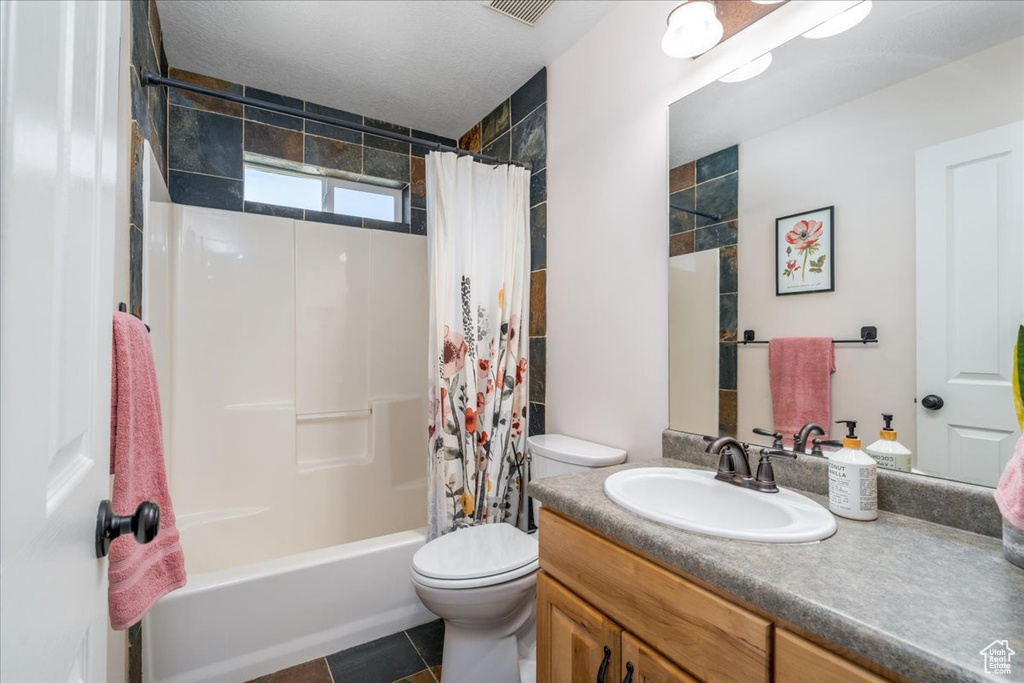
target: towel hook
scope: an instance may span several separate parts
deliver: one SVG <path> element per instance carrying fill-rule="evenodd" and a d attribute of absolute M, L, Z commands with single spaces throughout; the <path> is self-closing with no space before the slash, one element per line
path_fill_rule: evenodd
<path fill-rule="evenodd" d="M 119 312 L 128 312 L 128 308 L 126 303 L 120 302 L 118 306 Z M 149 325 L 144 323 L 148 333 L 152 330 Z M 141 316 L 139 319 L 141 320 Z"/>

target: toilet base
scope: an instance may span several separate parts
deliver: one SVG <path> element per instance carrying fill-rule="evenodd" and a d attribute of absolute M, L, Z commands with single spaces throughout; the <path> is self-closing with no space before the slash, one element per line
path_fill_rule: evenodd
<path fill-rule="evenodd" d="M 521 683 L 520 668 L 520 653 L 527 654 L 535 640 L 535 595 L 536 575 L 532 573 L 511 581 L 491 586 L 451 590 L 424 586 L 414 580 L 414 588 L 426 607 L 445 620 L 445 628 L 442 667 L 442 683 Z"/>
<path fill-rule="evenodd" d="M 519 651 L 519 637 L 515 634 L 495 639 L 494 634 L 483 633 L 476 629 L 462 627 L 446 621 L 441 683 L 465 683 L 486 681 L 490 683 L 521 683 Z M 535 632 L 531 629 L 527 629 L 532 632 L 535 638 Z"/>

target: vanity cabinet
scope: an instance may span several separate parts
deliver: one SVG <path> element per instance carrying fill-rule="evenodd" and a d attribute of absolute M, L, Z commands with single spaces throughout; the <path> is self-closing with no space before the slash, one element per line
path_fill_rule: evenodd
<path fill-rule="evenodd" d="M 539 573 L 537 585 L 537 618 L 538 640 L 537 645 L 538 667 L 544 662 L 544 672 L 537 671 L 540 681 L 597 681 L 599 676 L 606 682 L 619 681 L 622 630 L 618 625 L 543 573 Z"/>
<path fill-rule="evenodd" d="M 771 615 L 757 614 L 673 571 L 542 507 L 540 533 L 540 564 L 537 587 L 537 670 L 539 683 L 696 683 L 700 681 L 776 682 L 783 683 L 843 681 L 876 682 L 901 679 L 894 674 L 882 676 L 792 632 Z"/>

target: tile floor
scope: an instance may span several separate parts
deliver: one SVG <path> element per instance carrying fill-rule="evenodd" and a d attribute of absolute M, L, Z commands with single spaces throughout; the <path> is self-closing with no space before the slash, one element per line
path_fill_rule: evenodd
<path fill-rule="evenodd" d="M 249 683 L 436 683 L 440 682 L 444 629 L 443 621 L 438 620 L 318 659 L 255 679 Z"/>

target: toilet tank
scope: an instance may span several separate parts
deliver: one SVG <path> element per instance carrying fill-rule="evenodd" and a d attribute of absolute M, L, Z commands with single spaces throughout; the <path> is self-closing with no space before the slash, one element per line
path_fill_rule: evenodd
<path fill-rule="evenodd" d="M 530 476 L 533 481 L 558 475 L 621 464 L 625 461 L 628 452 L 624 450 L 590 442 L 559 434 L 543 434 L 528 437 L 528 447 L 532 458 L 531 463 Z M 534 500 L 534 522 L 539 521 L 539 503 Z"/>

